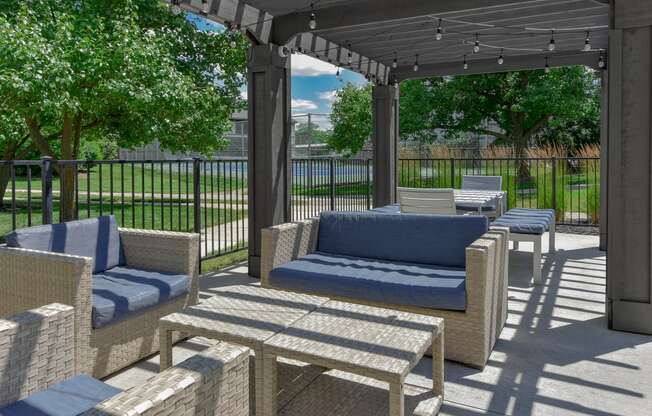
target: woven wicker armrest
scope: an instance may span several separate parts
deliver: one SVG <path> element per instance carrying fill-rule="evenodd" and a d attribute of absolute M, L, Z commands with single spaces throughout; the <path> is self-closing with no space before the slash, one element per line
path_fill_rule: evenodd
<path fill-rule="evenodd" d="M 282 224 L 263 229 L 261 233 L 261 284 L 266 286 L 269 272 L 274 268 L 312 252 L 316 249 L 319 224 L 319 219 L 309 219 L 307 220 Z"/>
<path fill-rule="evenodd" d="M 476 314 L 486 315 L 488 319 L 491 315 L 490 311 L 497 272 L 496 267 L 498 243 L 495 236 L 490 234 L 485 234 L 471 244 L 466 250 L 466 284 L 467 302 L 466 313 Z"/>
<path fill-rule="evenodd" d="M 198 295 L 199 245 L 199 234 L 176 232 L 120 228 L 119 231 L 124 254 L 128 266 L 137 268 L 188 275 L 191 280 L 191 304 L 196 303 Z"/>
<path fill-rule="evenodd" d="M 84 414 L 88 416 L 109 415 L 216 415 L 249 416 L 249 352 L 247 348 L 225 343 L 221 343 L 157 375 L 144 384 L 136 387 L 110 398 Z"/>
<path fill-rule="evenodd" d="M 0 407 L 24 398 L 29 395 L 43 390 L 74 375 L 74 309 L 70 306 L 54 303 L 0 320 Z"/>
<path fill-rule="evenodd" d="M 0 316 L 4 317 L 55 302 L 73 306 L 77 315 L 85 316 L 90 320 L 91 308 L 92 259 L 85 257 L 2 246 L 0 250 Z M 84 329 L 77 326 L 78 332 Z"/>

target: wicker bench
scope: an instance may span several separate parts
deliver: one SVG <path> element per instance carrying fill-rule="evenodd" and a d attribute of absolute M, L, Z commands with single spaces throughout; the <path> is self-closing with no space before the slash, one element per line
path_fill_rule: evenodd
<path fill-rule="evenodd" d="M 494 226 L 506 227 L 510 229 L 510 239 L 514 244 L 514 249 L 518 250 L 519 246 L 519 242 L 531 242 L 534 244 L 533 257 L 533 280 L 535 284 L 542 284 L 542 278 L 541 262 L 542 254 L 542 241 L 544 233 L 549 231 L 549 252 L 555 252 L 555 211 L 551 209 L 514 208 L 510 210 L 493 222 Z"/>
<path fill-rule="evenodd" d="M 102 378 L 159 351 L 158 321 L 161 317 L 196 303 L 198 298 L 198 272 L 199 236 L 195 234 L 118 228 L 113 217 L 106 217 L 18 230 L 7 236 L 8 246 L 0 246 L 0 318 L 54 302 L 71 305 L 75 308 L 75 360 L 77 372 Z"/>
<path fill-rule="evenodd" d="M 444 318 L 446 323 L 445 358 L 483 369 L 507 318 L 507 259 L 508 229 L 498 227 L 487 229 L 487 225 L 476 227 L 479 222 L 486 221 L 484 217 L 474 216 L 441 217 L 430 215 L 359 213 L 333 213 L 323 212 L 320 218 L 270 227 L 262 231 L 261 284 L 267 287 L 325 296 L 332 299 Z M 349 256 L 329 256 L 320 239 L 327 229 L 324 218 L 332 215 L 359 216 L 379 225 L 373 236 L 341 224 L 330 230 L 340 241 L 345 240 L 350 247 L 377 245 L 382 240 L 394 245 L 377 254 L 384 255 L 398 247 L 409 256 L 417 253 L 408 253 L 397 239 L 402 237 L 425 256 L 435 255 L 445 262 L 455 261 L 460 267 L 444 263 L 429 262 L 415 258 L 410 263 L 380 257 L 353 259 Z M 380 286 L 387 276 L 395 284 L 375 290 L 391 297 L 374 299 L 366 295 L 364 288 L 354 289 L 361 281 L 346 281 L 342 279 L 329 279 L 328 262 L 342 261 L 341 270 L 369 278 L 375 277 Z M 283 282 L 270 274 L 276 269 L 276 273 L 295 261 L 307 263 L 308 267 Z M 335 284 L 344 294 L 324 291 L 312 283 Z M 471 223 L 475 224 L 471 233 L 462 239 L 460 227 Z M 431 297 L 422 297 L 419 305 L 409 303 L 410 297 L 426 293 Z M 443 291 L 431 284 L 449 272 L 456 273 L 443 277 Z M 420 242 L 410 241 L 415 232 L 421 234 Z M 408 233 L 404 221 L 413 222 Z M 431 238 L 438 234 L 440 241 L 434 246 L 436 238 Z M 450 291 L 451 286 L 463 292 Z M 431 300 L 440 304 L 426 304 Z M 400 222 L 392 225 L 385 221 Z M 290 279 L 295 279 L 296 284 L 291 284 Z M 442 230 L 447 227 L 446 236 Z"/>
<path fill-rule="evenodd" d="M 210 415 L 249 416 L 248 390 L 249 386 L 249 348 L 222 343 L 210 348 L 155 376 L 143 384 L 125 391 L 121 391 L 102 382 L 76 372 L 74 360 L 74 308 L 60 304 L 50 304 L 0 320 L 0 414 L 10 416 L 78 414 L 87 416 L 132 415 Z"/>

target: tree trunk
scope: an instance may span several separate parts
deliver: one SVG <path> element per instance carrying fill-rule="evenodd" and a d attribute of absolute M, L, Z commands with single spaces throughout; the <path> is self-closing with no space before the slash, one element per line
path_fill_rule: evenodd
<path fill-rule="evenodd" d="M 59 168 L 60 182 L 60 199 L 61 221 L 70 221 L 76 219 L 75 182 L 76 170 L 74 164 L 64 164 Z M 61 145 L 62 151 L 62 160 L 74 160 L 76 156 L 74 151 L 79 129 L 80 117 L 73 118 L 69 114 L 65 114 Z"/>

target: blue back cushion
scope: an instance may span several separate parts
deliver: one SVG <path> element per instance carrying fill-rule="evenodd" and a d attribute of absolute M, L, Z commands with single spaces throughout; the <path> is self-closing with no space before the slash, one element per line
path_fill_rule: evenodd
<path fill-rule="evenodd" d="M 44 225 L 16 230 L 6 235 L 5 239 L 8 246 L 43 251 L 47 251 L 94 258 L 93 273 L 97 273 L 124 264 L 117 223 L 114 216 L 102 216 L 102 217 L 49 225 Z"/>
<path fill-rule="evenodd" d="M 32 395 L 22 400 L 0 409 L 0 415 L 5 416 L 75 416 L 91 409 L 96 405 L 120 393 L 122 391 L 86 375 L 80 375 L 56 384 L 50 388 Z"/>
<path fill-rule="evenodd" d="M 483 216 L 460 216 L 401 214 L 386 214 L 370 212 L 323 212 L 320 217 L 318 240 L 318 251 L 331 254 L 339 254 L 348 256 L 437 265 L 451 267 L 465 267 L 465 248 L 488 230 L 488 219 Z"/>

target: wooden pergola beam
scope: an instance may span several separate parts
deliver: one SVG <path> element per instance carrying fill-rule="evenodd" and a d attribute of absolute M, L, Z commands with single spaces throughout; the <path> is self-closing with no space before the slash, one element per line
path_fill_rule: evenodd
<path fill-rule="evenodd" d="M 545 67 L 547 55 L 549 67 L 560 67 L 582 65 L 598 69 L 598 63 L 601 52 L 596 50 L 590 52 L 579 52 L 571 54 L 564 52 L 549 55 L 539 54 L 507 57 L 502 65 L 498 65 L 496 58 L 468 61 L 468 69 L 464 70 L 463 61 L 456 62 L 420 65 L 418 71 L 414 71 L 412 66 L 403 66 L 393 70 L 390 76 L 392 80 L 402 81 L 408 79 L 414 79 L 430 77 L 481 74 L 526 70 L 541 69 Z M 602 58 L 606 60 L 606 54 Z"/>
<path fill-rule="evenodd" d="M 317 32 L 335 30 L 406 19 L 412 19 L 416 17 L 454 12 L 462 10 L 487 9 L 513 4 L 521 6 L 525 4 L 544 4 L 547 0 L 400 0 L 367 0 L 357 1 L 345 7 L 340 5 L 317 9 Z M 276 43 L 283 44 L 296 35 L 310 31 L 309 26 L 308 28 L 311 10 L 305 10 L 274 17 L 272 40 Z"/>

